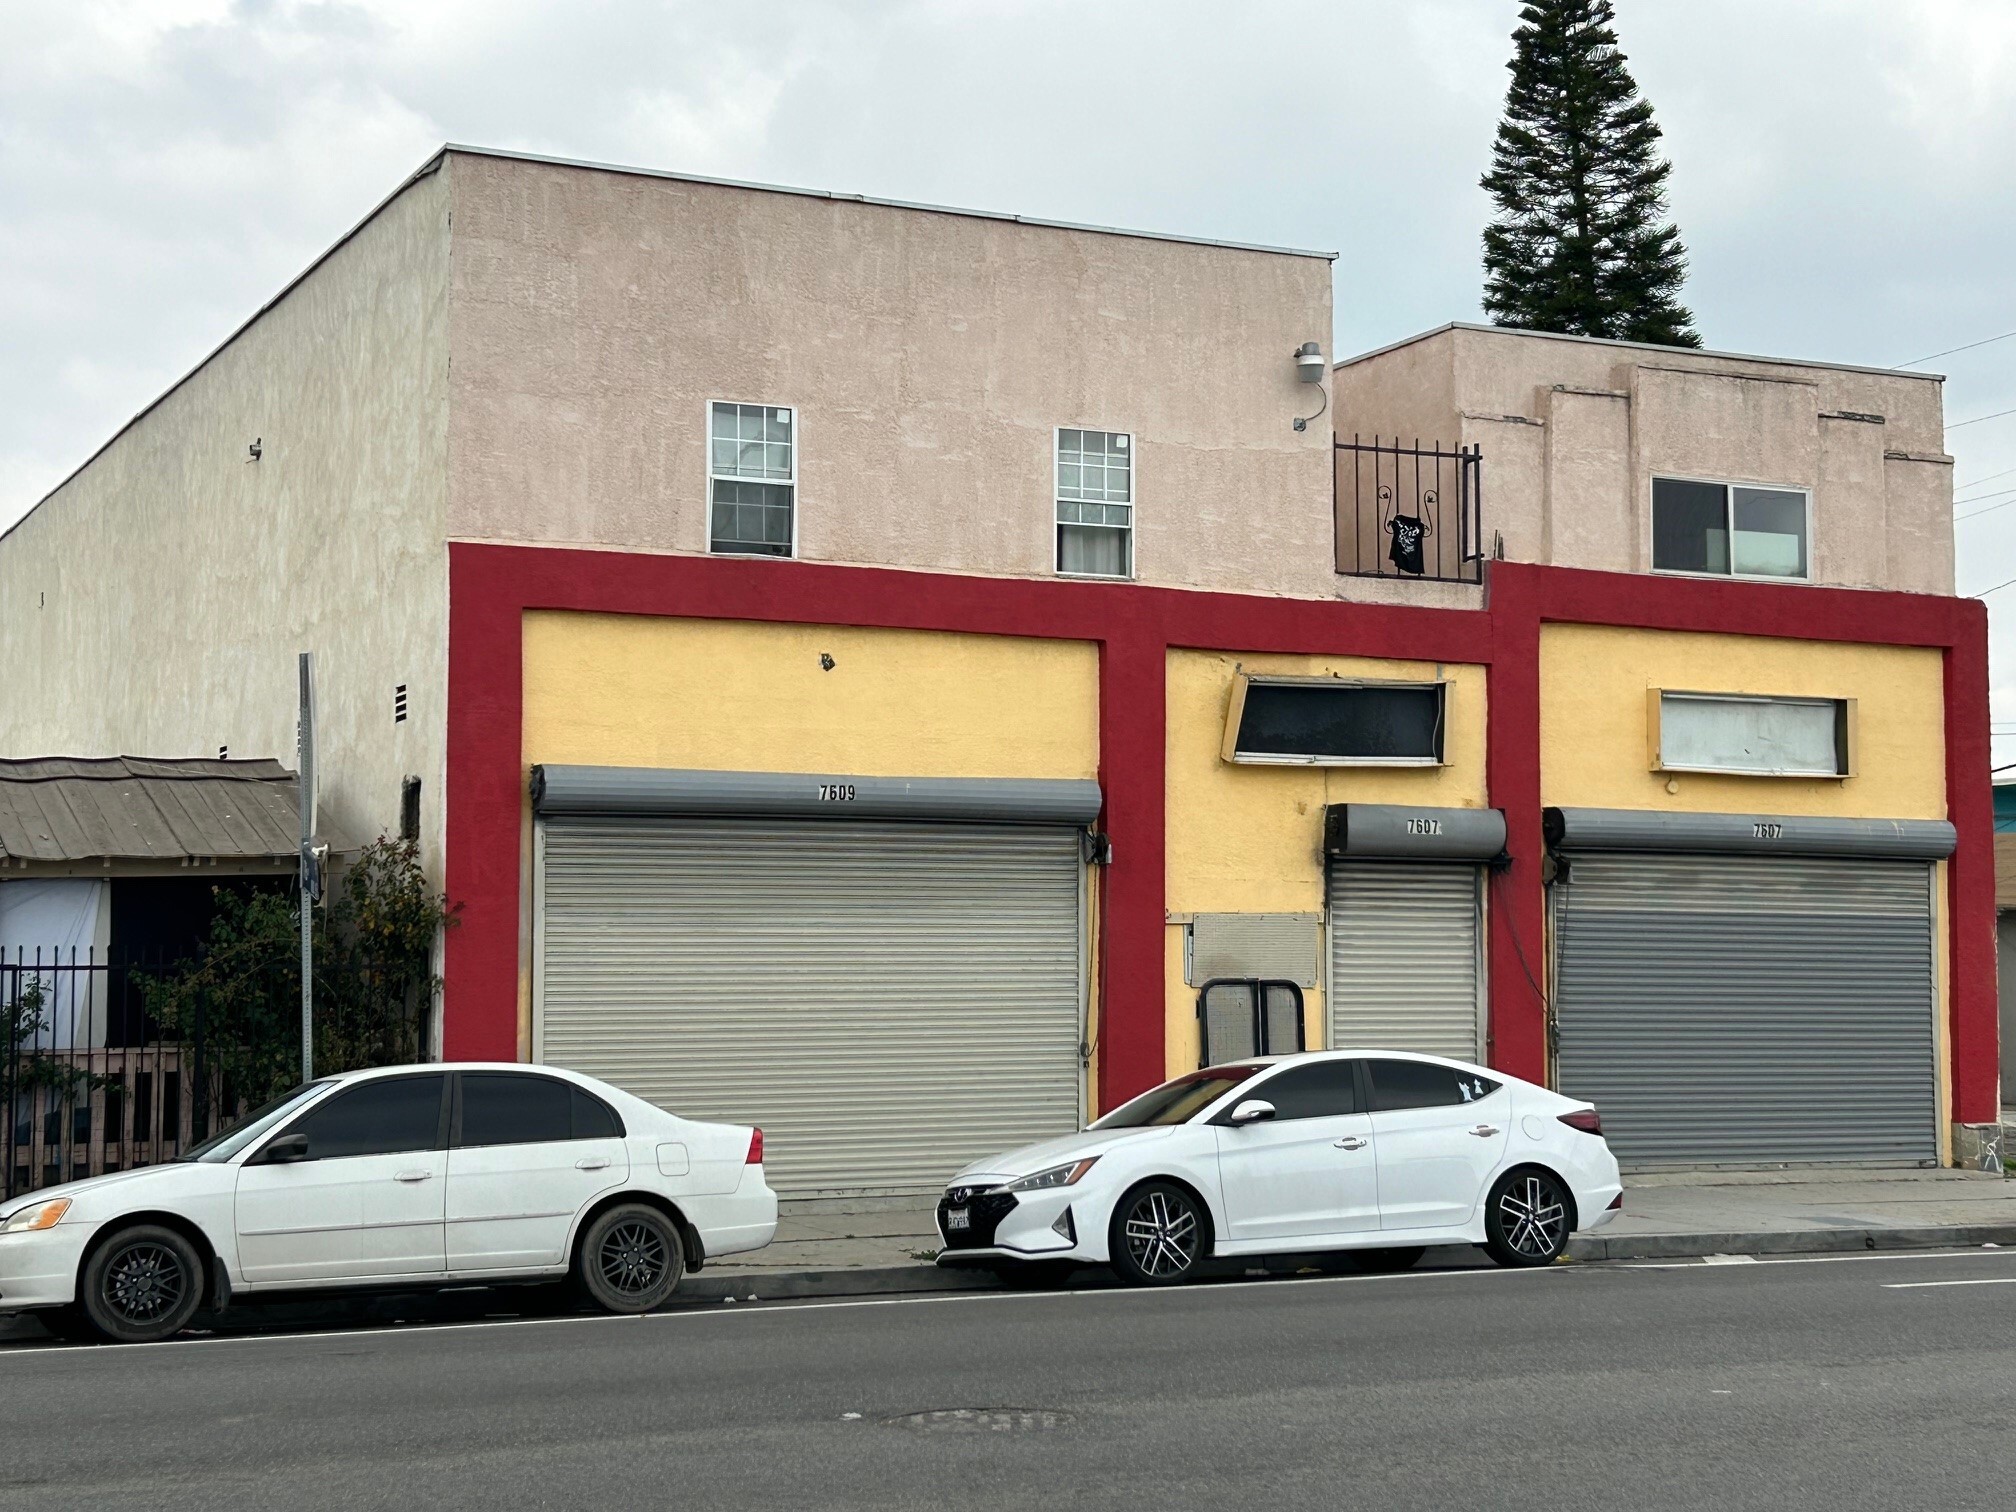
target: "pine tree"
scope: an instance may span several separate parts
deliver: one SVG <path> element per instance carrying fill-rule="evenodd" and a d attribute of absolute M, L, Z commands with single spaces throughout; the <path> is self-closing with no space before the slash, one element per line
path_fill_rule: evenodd
<path fill-rule="evenodd" d="M 1521 11 L 1504 118 L 1497 132 L 1492 170 L 1480 180 L 1499 208 L 1484 233 L 1485 309 L 1496 325 L 1698 348 L 1692 313 L 1678 301 L 1686 273 L 1686 249 L 1668 216 L 1665 186 L 1671 165 L 1657 153 L 1661 134 L 1618 49 L 1612 0 L 1530 0 Z"/>

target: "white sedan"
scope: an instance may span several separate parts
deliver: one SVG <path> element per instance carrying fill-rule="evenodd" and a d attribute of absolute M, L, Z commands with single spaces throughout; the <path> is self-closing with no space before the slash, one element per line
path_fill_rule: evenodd
<path fill-rule="evenodd" d="M 1354 1269 L 1399 1269 L 1413 1264 L 1430 1244 L 1480 1244 L 1504 1266 L 1542 1265 L 1561 1256 L 1572 1233 L 1608 1223 L 1622 1207 L 1622 1181 L 1592 1105 L 1468 1063 L 1400 1052 L 1339 1050 L 1243 1061 L 1182 1075 L 1131 1100 L 1078 1134 L 975 1161 L 953 1178 L 937 1208 L 944 1263 L 989 1265 L 1002 1271 L 1109 1264 L 1128 1283 L 1165 1284 L 1190 1279 L 1209 1258 L 1319 1251 Z"/>
<path fill-rule="evenodd" d="M 168 1338 L 201 1307 L 291 1290 L 482 1284 L 572 1276 L 591 1300 L 612 1312 L 642 1312 L 666 1300 L 688 1268 L 771 1242 L 778 1202 L 765 1180 L 760 1129 L 682 1119 L 595 1079 L 553 1068 L 504 1063 L 384 1068 L 328 1077 L 284 1095 L 174 1162 L 73 1182 L 0 1205 L 0 1313 L 36 1312 L 61 1336 L 141 1342 Z"/>

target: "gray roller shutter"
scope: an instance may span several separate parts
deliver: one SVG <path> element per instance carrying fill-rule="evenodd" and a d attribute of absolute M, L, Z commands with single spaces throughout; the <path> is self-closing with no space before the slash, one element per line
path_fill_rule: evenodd
<path fill-rule="evenodd" d="M 969 1159 L 1075 1130 L 1080 1118 L 1080 841 L 1076 830 L 1030 826 L 820 820 L 561 816 L 542 822 L 536 1057 L 600 1077 L 679 1114 L 764 1127 L 770 1183 L 787 1194 L 915 1193 L 933 1190 Z"/>
<path fill-rule="evenodd" d="M 1554 886 L 1559 1088 L 1595 1103 L 1619 1160 L 1633 1166 L 1843 1161 L 1910 1164 L 1937 1160 L 1931 867 L 1926 862 L 1578 852 L 1568 857 L 1568 880 Z"/>
<path fill-rule="evenodd" d="M 1335 1048 L 1405 1049 L 1471 1061 L 1479 1060 L 1481 1007 L 1479 953 L 1480 873 L 1475 866 L 1447 863 L 1331 860 L 1328 895 L 1329 926 L 1328 1043 Z"/>

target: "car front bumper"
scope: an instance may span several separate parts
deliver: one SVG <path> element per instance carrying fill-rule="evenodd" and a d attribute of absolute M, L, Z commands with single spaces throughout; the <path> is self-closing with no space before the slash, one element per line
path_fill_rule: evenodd
<path fill-rule="evenodd" d="M 91 1228 L 89 1224 L 59 1223 L 45 1230 L 0 1235 L 0 1314 L 68 1305 L 75 1300 L 77 1276 Z"/>
<path fill-rule="evenodd" d="M 1082 1203 L 1074 1205 L 1072 1188 L 1018 1194 L 981 1186 L 955 1185 L 943 1195 L 937 1209 L 937 1224 L 943 1247 L 939 1263 L 954 1264 L 972 1260 L 1007 1259 L 1091 1258 Z M 956 1229 L 953 1214 L 965 1212 L 968 1226 Z"/>

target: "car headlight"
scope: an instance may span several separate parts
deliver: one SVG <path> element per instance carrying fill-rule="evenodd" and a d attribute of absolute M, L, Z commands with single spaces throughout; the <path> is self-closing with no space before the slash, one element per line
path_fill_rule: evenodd
<path fill-rule="evenodd" d="M 66 1214 L 72 1204 L 71 1199 L 63 1198 L 23 1208 L 0 1224 L 0 1233 L 39 1231 L 52 1227 Z"/>
<path fill-rule="evenodd" d="M 1007 1184 L 1006 1190 L 1010 1192 L 1027 1192 L 1048 1190 L 1074 1185 L 1095 1165 L 1098 1158 L 1095 1156 L 1035 1173 Z"/>

